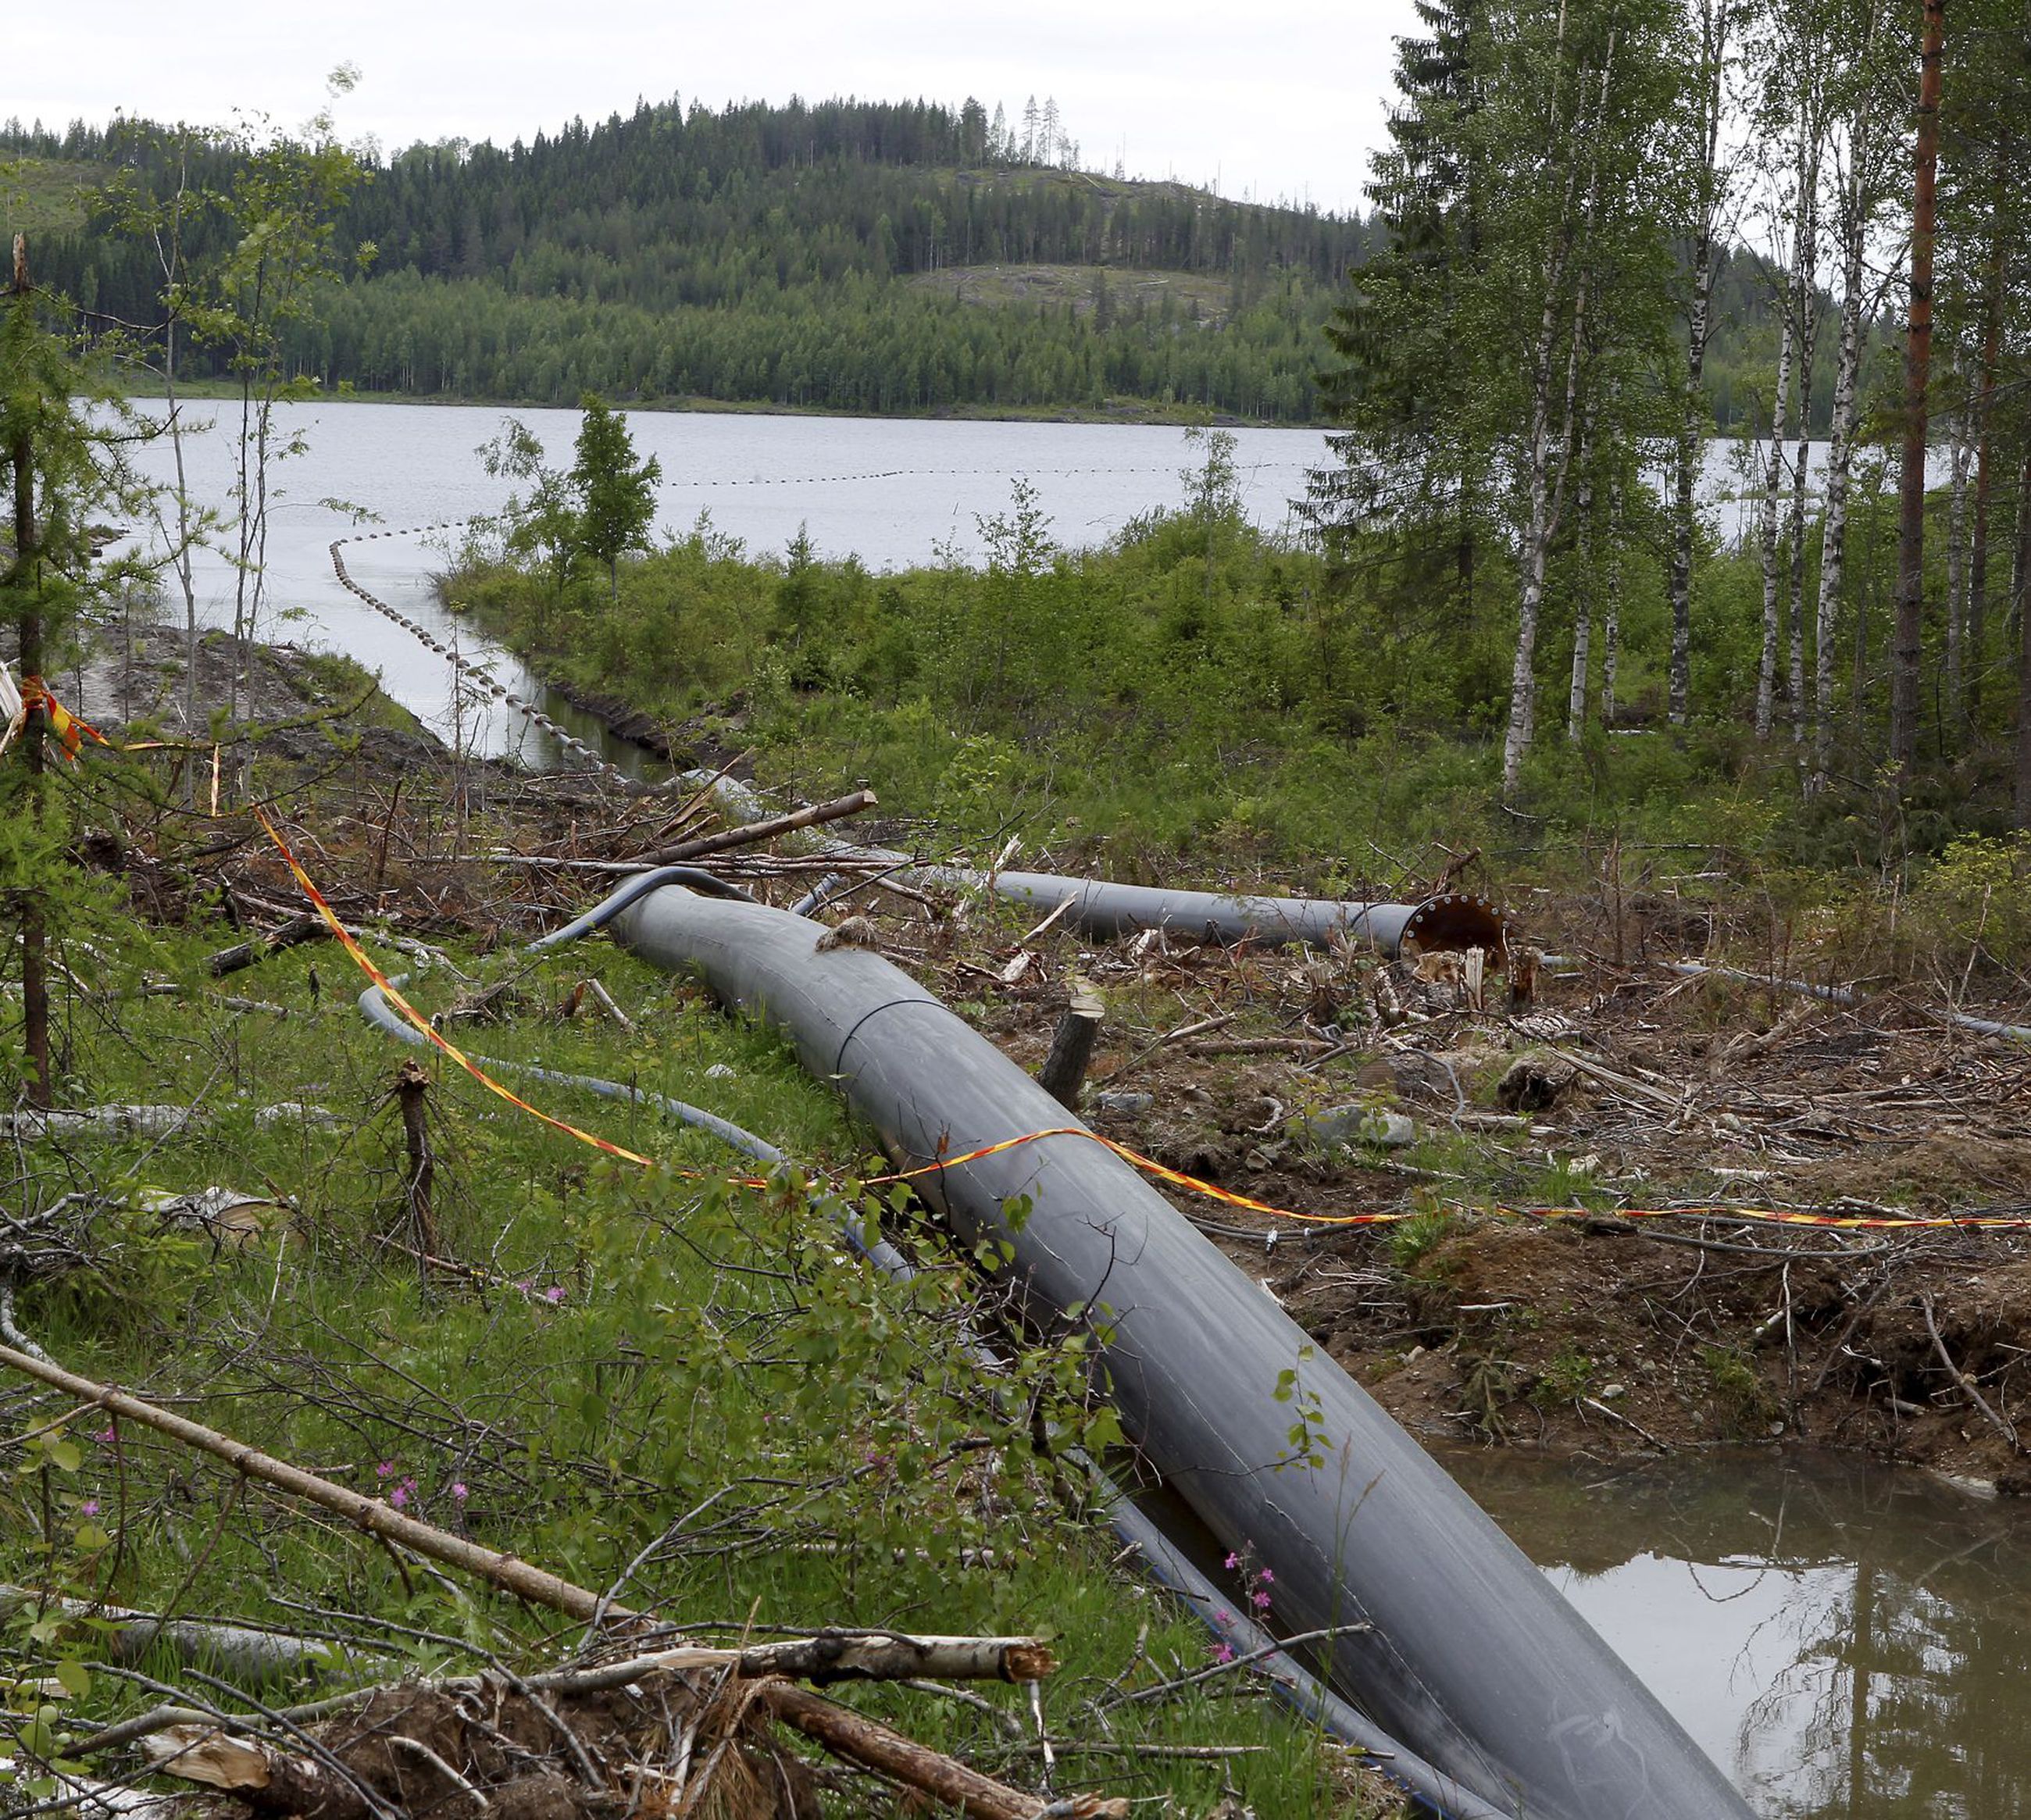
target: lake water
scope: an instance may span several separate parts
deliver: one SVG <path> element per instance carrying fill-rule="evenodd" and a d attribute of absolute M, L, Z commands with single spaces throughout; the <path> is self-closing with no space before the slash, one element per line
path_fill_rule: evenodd
<path fill-rule="evenodd" d="M 2031 1811 L 2031 1516 L 2020 1500 L 1980 1501 L 1916 1473 L 1839 1460 L 1758 1453 L 1698 1456 L 1608 1468 L 1534 1461 L 1506 1450 L 1445 1454 L 1445 1464 L 1661 1699 L 1766 1820 L 2018 1820 Z"/>
<path fill-rule="evenodd" d="M 1138 516 L 1180 503 L 1191 456 L 1182 431 L 1163 427 L 638 412 L 628 418 L 639 451 L 661 461 L 657 532 L 681 535 L 704 514 L 755 555 L 780 554 L 802 528 L 824 555 L 854 555 L 874 570 L 982 556 L 979 520 L 1008 512 L 1015 477 L 1030 481 L 1056 543 L 1071 549 L 1101 544 Z M 498 433 L 507 414 L 498 408 L 330 401 L 283 408 L 278 443 L 300 438 L 303 452 L 273 467 L 264 635 L 341 650 L 381 674 L 389 693 L 442 735 L 482 753 L 515 752 L 538 767 L 572 760 L 511 710 L 464 701 L 456 729 L 451 666 L 337 585 L 326 546 L 337 537 L 360 536 L 344 553 L 354 580 L 439 638 L 484 662 L 491 676 L 617 760 L 638 770 L 641 755 L 607 740 L 596 725 L 541 688 L 515 658 L 438 605 L 433 577 L 449 562 L 448 535 L 376 535 L 498 512 L 509 490 L 487 476 L 476 449 Z M 1234 431 L 1241 501 L 1254 522 L 1268 530 L 1288 529 L 1308 472 L 1328 458 L 1321 431 L 1246 428 Z M 185 458 L 194 495 L 223 509 L 230 487 L 232 406 L 191 405 L 188 420 L 217 427 L 188 439 Z M 1720 535 L 1735 539 L 1747 519 L 1739 444 L 1710 444 L 1701 498 Z M 516 411 L 554 466 L 568 467 L 579 416 L 570 410 Z M 231 625 L 234 577 L 222 560 L 201 562 L 199 617 L 207 625 Z M 173 471 L 170 447 L 158 442 L 140 452 L 147 476 L 166 483 Z"/>
<path fill-rule="evenodd" d="M 971 562 L 982 555 L 978 519 L 1008 512 L 1014 476 L 1030 480 L 1056 543 L 1073 548 L 1101 543 L 1135 517 L 1179 502 L 1190 453 L 1181 431 L 1155 427 L 647 412 L 628 420 L 639 451 L 662 463 L 657 532 L 681 535 L 705 513 L 755 554 L 780 554 L 802 527 L 820 552 L 882 569 L 936 561 L 945 549 Z M 453 732 L 449 665 L 338 586 L 326 546 L 337 538 L 465 519 L 499 510 L 508 489 L 487 476 L 475 449 L 498 432 L 505 414 L 496 408 L 332 402 L 286 408 L 281 431 L 301 438 L 305 453 L 275 464 L 271 484 L 266 635 L 343 651 L 381 673 L 389 693 L 445 737 Z M 482 655 L 494 677 L 528 699 L 543 693 L 515 659 L 438 606 L 432 576 L 448 565 L 449 540 L 438 536 L 371 536 L 344 550 L 353 580 L 469 656 Z M 1235 431 L 1242 498 L 1255 523 L 1277 528 L 1326 449 L 1319 431 L 1247 428 Z M 186 457 L 194 494 L 222 507 L 230 487 L 232 408 L 223 405 L 192 406 L 191 417 L 218 427 L 188 441 Z M 552 742 L 497 706 L 460 729 L 474 751 L 514 751 L 538 766 L 557 761 Z M 575 411 L 515 412 L 538 437 L 553 466 L 568 467 L 579 417 Z M 207 560 L 199 576 L 200 617 L 207 625 L 231 625 L 234 577 L 223 561 Z M 173 471 L 170 449 L 160 442 L 142 450 L 145 472 L 166 482 Z M 552 697 L 546 709 L 589 740 L 592 725 Z"/>

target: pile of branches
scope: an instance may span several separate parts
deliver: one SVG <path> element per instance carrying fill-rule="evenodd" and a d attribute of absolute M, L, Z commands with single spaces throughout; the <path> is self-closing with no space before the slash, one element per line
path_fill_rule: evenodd
<path fill-rule="evenodd" d="M 717 1820 L 807 1820 L 823 1783 L 870 1777 L 978 1820 L 1126 1820 L 1127 1802 L 1083 1795 L 1059 1802 L 991 1778 L 814 1691 L 840 1680 L 1039 1682 L 1056 1665 L 1038 1638 L 925 1637 L 833 1628 L 781 1641 L 722 1648 L 696 1643 L 647 1614 L 248 1446 L 225 1434 L 10 1345 L 0 1345 L 0 1363 L 77 1401 L 227 1462 L 242 1475 L 346 1520 L 391 1550 L 465 1573 L 584 1626 L 580 1646 L 557 1668 L 522 1673 L 498 1659 L 475 1675 L 382 1680 L 304 1706 L 272 1706 L 253 1690 L 281 1669 L 304 1665 L 313 1645 L 240 1628 L 95 1611 L 110 1656 L 133 1658 L 159 1643 L 227 1670 L 225 1677 L 191 1665 L 177 1686 L 106 1662 L 98 1670 L 154 1690 L 163 1703 L 64 1747 L 60 1762 L 17 1746 L 24 1762 L 2 1767 L 102 1820 L 169 1820 L 174 1799 L 135 1786 L 151 1774 L 229 1794 L 259 1814 L 316 1815 L 318 1820 L 572 1820 L 572 1816 L 710 1814 Z M 125 1779 L 103 1778 L 84 1766 L 138 1747 L 141 1766 Z M 817 1745 L 829 1761 L 815 1764 L 787 1746 L 786 1732 Z"/>

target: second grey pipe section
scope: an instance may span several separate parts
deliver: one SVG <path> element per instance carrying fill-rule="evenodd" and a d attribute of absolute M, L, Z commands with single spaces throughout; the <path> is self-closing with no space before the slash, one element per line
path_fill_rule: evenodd
<path fill-rule="evenodd" d="M 1171 930 L 1190 939 L 1211 939 L 1229 947 L 1243 941 L 1323 946 L 1336 935 L 1367 942 L 1393 956 L 1403 940 L 1448 918 L 1463 918 L 1481 945 L 1500 946 L 1504 925 L 1498 912 L 1478 898 L 1449 896 L 1418 904 L 1271 897 L 1137 886 L 1053 874 L 921 863 L 903 852 L 820 836 L 816 843 L 821 853 L 907 868 L 915 878 L 961 889 L 987 891 L 1045 916 L 1064 907 L 1063 921 L 1082 935 L 1097 942 L 1147 929 Z M 737 779 L 704 773 L 688 773 L 682 781 L 711 792 L 724 811 L 736 820 L 751 821 L 768 812 L 753 790 Z"/>

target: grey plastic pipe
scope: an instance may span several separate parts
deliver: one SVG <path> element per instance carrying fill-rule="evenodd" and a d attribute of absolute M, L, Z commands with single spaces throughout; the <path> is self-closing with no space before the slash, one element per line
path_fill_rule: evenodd
<path fill-rule="evenodd" d="M 1748 1811 L 1710 1762 L 1521 1553 L 1389 1417 L 1145 1180 L 1098 1145 L 1069 1136 L 1040 1140 L 920 1181 L 963 1242 L 990 1233 L 1010 1244 L 1027 1306 L 1039 1320 L 1090 1320 L 1102 1329 L 1107 1384 L 1135 1445 L 1223 1547 L 1250 1546 L 1275 1569 L 1274 1612 L 1289 1632 L 1349 1625 L 1321 1664 L 1332 1686 L 1376 1724 L 1500 1814 L 1551 1820 L 1746 1820 Z M 854 1110 L 902 1156 L 926 1163 L 1069 1122 L 1062 1106 L 907 975 L 864 949 L 817 950 L 818 927 L 787 913 L 661 888 L 621 911 L 609 926 L 617 939 L 661 967 L 697 969 L 721 1001 L 763 1013 L 788 1029 L 807 1069 L 840 1083 Z M 1293 1423 L 1307 1443 L 1294 1456 Z"/>
<path fill-rule="evenodd" d="M 1238 895 L 1135 886 L 1032 872 L 958 873 L 939 867 L 932 875 L 989 888 L 999 897 L 1047 913 L 1069 903 L 1062 920 L 1089 939 L 1107 940 L 1136 930 L 1160 929 L 1230 946 L 1246 940 L 1275 945 L 1324 945 L 1336 934 L 1370 944 L 1392 956 L 1407 938 L 1422 939 L 1427 945 L 1504 945 L 1504 920 L 1485 901 L 1459 893 L 1437 897 L 1415 904 Z"/>
<path fill-rule="evenodd" d="M 1063 921 L 1089 939 L 1107 940 L 1132 931 L 1163 929 L 1230 946 L 1243 941 L 1324 945 L 1337 934 L 1368 942 L 1392 957 L 1407 938 L 1429 947 L 1481 946 L 1500 951 L 1506 946 L 1507 921 L 1494 904 L 1466 893 L 1440 894 L 1416 904 L 1241 895 L 1127 885 L 1059 875 L 915 863 L 903 852 L 819 837 L 816 844 L 825 854 L 896 865 L 919 878 L 963 889 L 983 890 L 1048 914 L 1070 899 Z M 679 781 L 711 793 L 725 814 L 736 821 L 753 821 L 769 811 L 746 784 L 724 775 L 689 771 Z"/>
<path fill-rule="evenodd" d="M 1368 1719 L 1277 1647 L 1277 1639 L 1251 1619 L 1232 1608 L 1239 1602 L 1216 1587 L 1174 1543 L 1154 1518 L 1127 1497 L 1118 1495 L 1109 1512 L 1111 1524 L 1124 1540 L 1133 1543 L 1149 1575 L 1182 1598 L 1211 1631 L 1239 1655 L 1254 1657 L 1256 1670 L 1272 1680 L 1284 1701 L 1303 1717 L 1364 1752 L 1377 1769 L 1440 1820 L 1504 1820 L 1508 1810 L 1498 1810 L 1460 1785 Z"/>
<path fill-rule="evenodd" d="M 1324 1687 L 1306 1669 L 1273 1647 L 1275 1639 L 1248 1619 L 1225 1609 L 1226 1602 L 1150 1516 L 1131 1501 L 1096 1463 L 1080 1454 L 1075 1461 L 1087 1473 L 1116 1533 L 1135 1546 L 1153 1578 L 1184 1598 L 1215 1635 L 1244 1654 L 1263 1654 L 1258 1665 L 1301 1715 L 1369 1754 L 1404 1790 L 1445 1820 L 1500 1820 L 1500 1816 L 1472 1798 Z M 788 1160 L 782 1151 L 758 1136 L 688 1102 L 610 1080 L 498 1057 L 474 1056 L 485 1066 L 649 1107 L 720 1139 L 740 1153 L 773 1168 Z M 831 1199 L 814 1193 L 814 1200 L 825 1199 L 837 1229 L 852 1248 L 892 1279 L 906 1282 L 915 1275 L 915 1267 L 896 1247 Z M 367 1020 L 382 1033 L 406 1044 L 424 1047 L 428 1039 L 393 1011 L 379 986 L 362 991 L 357 1005 Z M 545 948 L 604 923 L 644 893 L 632 880 L 574 923 L 528 945 L 529 950 Z M 1001 1362 L 970 1333 L 965 1341 L 986 1371 L 1000 1371 Z M 408 975 L 396 975 L 390 983 L 401 991 Z"/>

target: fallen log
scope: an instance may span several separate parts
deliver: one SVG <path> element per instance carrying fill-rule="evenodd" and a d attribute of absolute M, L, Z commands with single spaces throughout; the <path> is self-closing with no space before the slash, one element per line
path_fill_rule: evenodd
<path fill-rule="evenodd" d="M 1048 1812 L 1064 1815 L 1066 1820 L 1127 1820 L 1127 1801 L 1087 1796 L 1060 1807 L 993 1781 L 949 1758 L 941 1756 L 852 1710 L 785 1680 L 764 1684 L 761 1698 L 774 1717 L 820 1743 L 832 1754 L 858 1763 L 883 1777 L 924 1791 L 941 1804 L 962 1810 L 972 1820 L 1038 1820 Z"/>
<path fill-rule="evenodd" d="M 95 1646 L 116 1662 L 136 1664 L 159 1644 L 185 1661 L 211 1664 L 238 1679 L 256 1684 L 328 1665 L 334 1657 L 330 1644 L 231 1622 L 170 1617 L 69 1598 L 48 1598 L 31 1588 L 0 1584 L 0 1616 L 44 1607 L 69 1617 L 91 1619 L 96 1634 Z"/>
<path fill-rule="evenodd" d="M 320 918 L 308 913 L 296 916 L 278 928 L 263 935 L 229 946 L 207 957 L 204 965 L 213 977 L 221 977 L 245 968 L 273 954 L 311 940 L 328 938 L 330 932 Z"/>
<path fill-rule="evenodd" d="M 371 1820 L 378 1813 L 358 1782 L 341 1776 L 316 1759 L 284 1751 L 257 1740 L 234 1736 L 212 1726 L 174 1725 L 140 1740 L 142 1750 L 155 1773 L 233 1794 L 258 1813 L 315 1815 L 318 1820 Z"/>
<path fill-rule="evenodd" d="M 827 1629 L 812 1636 L 736 1649 L 687 1645 L 585 1669 L 562 1670 L 526 1677 L 528 1686 L 578 1694 L 625 1685 L 659 1671 L 724 1668 L 741 1680 L 782 1676 L 821 1684 L 844 1680 L 988 1679 L 1021 1683 L 1046 1679 L 1056 1666 L 1054 1654 L 1042 1639 L 919 1635 L 886 1632 Z"/>
<path fill-rule="evenodd" d="M 736 848 L 757 844 L 781 835 L 850 816 L 879 805 L 873 791 L 862 790 L 830 801 L 690 840 L 642 857 L 639 863 L 658 866 L 676 863 Z"/>

